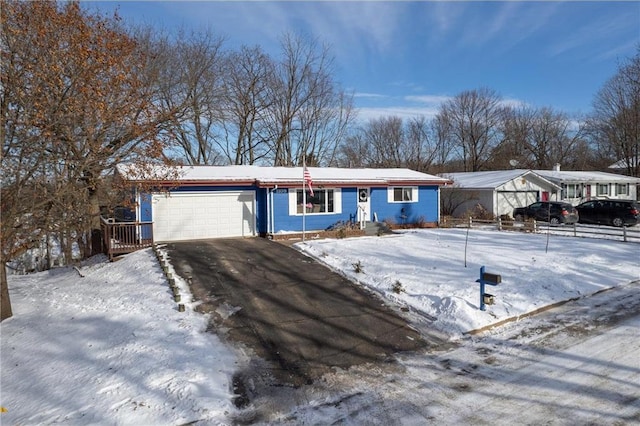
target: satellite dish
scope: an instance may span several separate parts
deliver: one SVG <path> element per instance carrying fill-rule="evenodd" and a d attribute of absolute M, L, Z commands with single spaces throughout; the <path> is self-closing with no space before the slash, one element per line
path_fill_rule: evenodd
<path fill-rule="evenodd" d="M 509 162 L 509 163 L 512 167 L 516 167 L 519 163 L 519 161 L 515 159 L 511 159 Z"/>

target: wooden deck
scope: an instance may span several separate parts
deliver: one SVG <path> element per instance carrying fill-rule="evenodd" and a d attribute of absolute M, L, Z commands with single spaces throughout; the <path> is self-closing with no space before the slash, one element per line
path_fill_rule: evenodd
<path fill-rule="evenodd" d="M 111 261 L 116 256 L 129 253 L 153 246 L 153 222 L 116 222 L 102 218 L 101 222 L 103 241 L 103 247 L 104 253 L 108 255 Z"/>

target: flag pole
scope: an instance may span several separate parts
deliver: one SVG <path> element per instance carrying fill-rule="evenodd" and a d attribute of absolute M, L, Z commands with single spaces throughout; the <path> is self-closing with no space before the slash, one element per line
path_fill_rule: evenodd
<path fill-rule="evenodd" d="M 303 203 L 302 232 L 302 241 L 305 242 L 306 210 L 306 190 L 305 186 L 306 182 L 305 176 L 306 164 L 306 153 L 303 152 L 303 176 L 302 183 Z"/>

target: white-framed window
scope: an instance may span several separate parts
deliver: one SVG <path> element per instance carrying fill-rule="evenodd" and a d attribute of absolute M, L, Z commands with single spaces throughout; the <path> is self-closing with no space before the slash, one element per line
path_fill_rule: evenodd
<path fill-rule="evenodd" d="M 342 212 L 341 207 L 341 189 L 337 188 L 323 189 L 313 189 L 313 197 L 307 189 L 304 197 L 303 190 L 290 188 L 289 191 L 289 215 L 316 214 L 337 214 Z M 306 206 L 303 204 L 306 200 Z"/>
<path fill-rule="evenodd" d="M 609 185 L 607 184 L 597 184 L 597 195 L 600 196 L 604 196 L 609 195 Z"/>
<path fill-rule="evenodd" d="M 567 184 L 565 185 L 564 186 L 565 194 L 565 198 L 581 198 L 582 196 L 581 189 L 581 185 L 579 184 Z"/>
<path fill-rule="evenodd" d="M 629 195 L 629 185 L 625 183 L 621 184 L 622 183 L 616 183 L 615 185 L 616 195 Z"/>
<path fill-rule="evenodd" d="M 413 203 L 418 202 L 418 187 L 388 187 L 388 203 L 404 203 L 411 202 Z"/>

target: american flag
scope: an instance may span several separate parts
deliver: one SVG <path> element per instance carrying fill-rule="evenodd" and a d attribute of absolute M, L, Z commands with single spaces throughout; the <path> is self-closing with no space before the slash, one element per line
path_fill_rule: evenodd
<path fill-rule="evenodd" d="M 313 190 L 312 187 L 312 179 L 310 173 L 306 167 L 305 165 L 304 169 L 304 173 L 303 175 L 305 184 L 308 185 L 310 195 L 313 196 L 314 196 Z"/>

